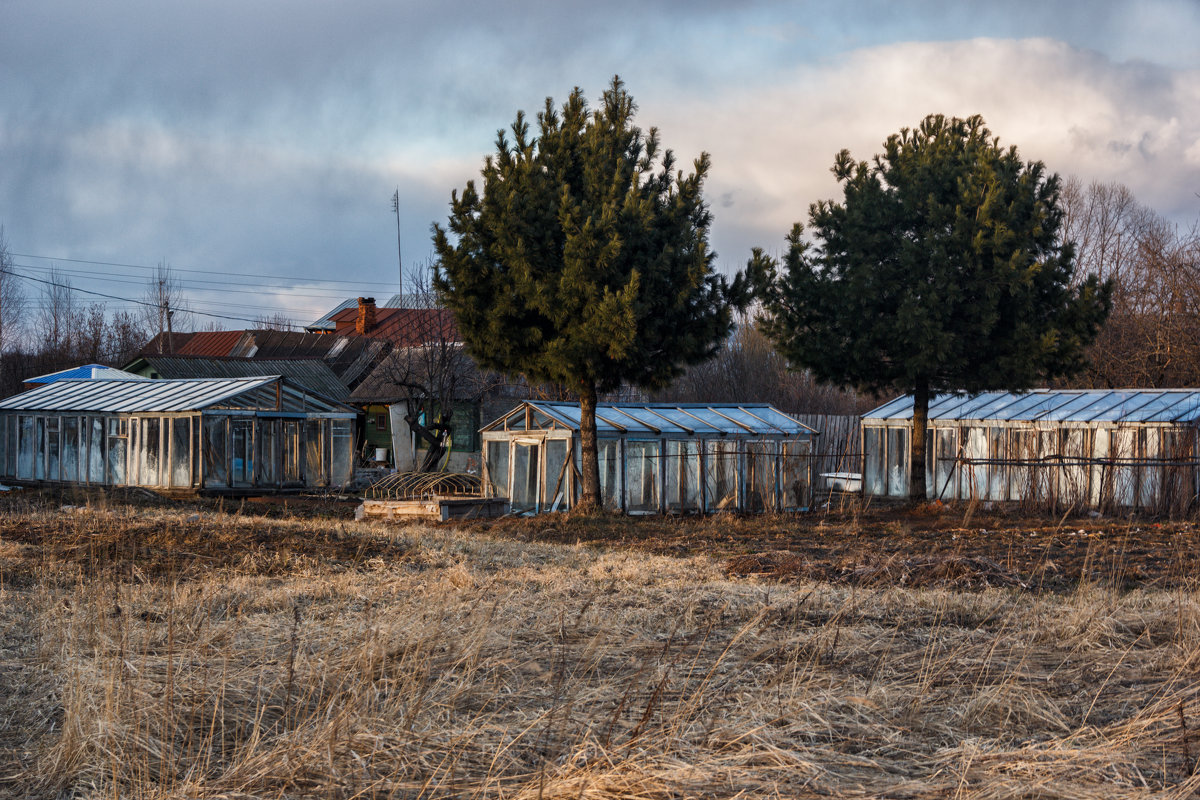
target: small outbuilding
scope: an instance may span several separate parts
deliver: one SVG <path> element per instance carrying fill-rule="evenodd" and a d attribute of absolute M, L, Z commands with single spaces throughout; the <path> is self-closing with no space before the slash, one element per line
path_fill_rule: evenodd
<path fill-rule="evenodd" d="M 1036 390 L 1024 393 L 946 394 L 930 399 L 926 469 L 927 495 L 932 499 L 1012 500 L 1057 506 L 1139 509 L 1156 512 L 1179 512 L 1194 507 L 1200 491 L 1200 473 L 1197 469 L 1197 435 L 1200 428 L 1200 390 Z M 862 416 L 864 494 L 877 496 L 907 496 L 913 400 L 905 395 Z"/>
<path fill-rule="evenodd" d="M 596 413 L 601 498 L 604 508 L 635 514 L 729 511 L 763 512 L 801 510 L 811 503 L 811 451 L 816 431 L 768 405 L 742 404 L 719 405 L 622 403 L 598 405 Z M 485 497 L 508 497 L 514 512 L 567 510 L 578 502 L 581 490 L 580 449 L 580 406 L 576 403 L 526 401 L 482 429 Z"/>
<path fill-rule="evenodd" d="M 145 487 L 239 494 L 345 486 L 352 480 L 355 409 L 297 386 L 279 375 L 235 379 L 157 380 L 61 380 L 0 401 L 0 479 L 14 483 Z"/>

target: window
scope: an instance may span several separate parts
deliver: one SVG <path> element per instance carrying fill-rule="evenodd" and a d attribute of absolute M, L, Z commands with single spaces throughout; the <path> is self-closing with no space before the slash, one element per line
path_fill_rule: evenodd
<path fill-rule="evenodd" d="M 376 415 L 375 426 L 378 430 L 387 430 L 388 426 L 388 413 L 380 413 Z"/>

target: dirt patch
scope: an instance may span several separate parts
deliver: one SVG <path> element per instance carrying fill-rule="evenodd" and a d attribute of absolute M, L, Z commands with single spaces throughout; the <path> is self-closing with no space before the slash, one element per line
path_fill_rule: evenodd
<path fill-rule="evenodd" d="M 627 517 L 560 515 L 466 523 L 466 527 L 529 540 L 621 547 L 675 555 L 706 554 L 724 561 L 731 574 L 756 575 L 789 580 L 812 579 L 874 586 L 885 582 L 977 588 L 1008 586 L 1061 591 L 1089 583 L 1120 588 L 1190 586 L 1200 572 L 1200 532 L 1193 521 L 1100 517 L 1037 518 L 1005 509 L 984 511 L 951 506 L 928 505 L 913 509 L 883 506 L 824 513 L 789 515 L 642 518 L 634 522 Z"/>

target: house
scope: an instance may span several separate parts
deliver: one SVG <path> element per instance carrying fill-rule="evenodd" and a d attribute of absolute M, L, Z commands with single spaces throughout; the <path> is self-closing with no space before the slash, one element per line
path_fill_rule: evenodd
<path fill-rule="evenodd" d="M 1063 390 L 1039 389 L 1024 393 L 943 394 L 930 400 L 926 455 L 926 490 L 930 499 L 1010 500 L 1064 507 L 1180 512 L 1194 507 L 1200 491 L 1200 475 L 1195 458 L 1200 417 L 1200 389 Z M 863 492 L 875 496 L 907 496 L 913 400 L 904 395 L 862 416 L 864 460 Z"/>
<path fill-rule="evenodd" d="M 352 480 L 355 409 L 316 394 L 278 375 L 231 379 L 94 381 L 90 380 L 61 380 L 0 401 L 0 478 L 14 483 L 101 486 L 135 486 L 224 494 L 255 494 L 287 490 L 345 487 Z"/>
<path fill-rule="evenodd" d="M 266 375 L 280 375 L 316 394 L 342 402 L 348 399 L 350 391 L 328 364 L 319 357 L 287 359 L 265 359 L 234 357 L 217 357 L 182 355 L 142 355 L 126 365 L 124 374 L 134 378 L 141 377 L 156 379 L 219 378 L 239 378 Z"/>
<path fill-rule="evenodd" d="M 603 507 L 632 514 L 729 511 L 797 511 L 810 505 L 812 441 L 817 432 L 767 404 L 716 404 L 600 403 L 596 412 L 601 499 Z M 578 502 L 580 494 L 580 408 L 578 403 L 525 401 L 482 429 L 485 497 L 509 497 L 513 512 L 566 511 Z"/>

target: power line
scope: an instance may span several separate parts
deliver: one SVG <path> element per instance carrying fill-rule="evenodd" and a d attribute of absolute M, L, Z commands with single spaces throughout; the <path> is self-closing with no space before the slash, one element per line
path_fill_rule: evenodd
<path fill-rule="evenodd" d="M 103 266 L 113 266 L 149 270 L 157 270 L 158 266 L 81 259 L 63 258 L 31 254 L 16 253 L 10 252 L 11 256 L 26 258 Z M 223 275 L 239 277 L 277 279 L 282 279 L 277 275 L 269 275 L 240 272 L 225 272 L 213 270 L 181 268 L 169 264 L 166 268 L 173 272 L 213 275 Z M 348 281 L 306 278 L 297 279 L 311 283 L 320 284 L 356 285 L 367 287 L 377 287 L 387 282 L 369 281 Z"/>
<path fill-rule="evenodd" d="M 345 300 L 344 294 L 316 294 L 292 291 L 285 285 L 242 283 L 223 281 L 207 281 L 196 279 L 179 280 L 180 288 L 190 288 L 199 292 L 211 292 L 219 290 L 196 285 L 200 284 L 213 284 L 221 287 L 221 293 L 231 293 L 260 295 L 266 292 L 287 292 L 290 297 L 326 300 Z M 145 279 L 118 273 L 118 277 L 107 275 L 98 275 L 80 270 L 60 269 L 14 262 L 13 266 L 45 273 L 55 272 L 62 275 L 100 282 L 129 285 L 145 285 Z M 232 286 L 256 287 L 241 289 L 229 288 Z"/>
<path fill-rule="evenodd" d="M 158 305 L 151 302 L 118 296 L 75 287 L 69 284 L 64 284 L 25 275 L 1 268 L 0 272 L 21 279 L 72 291 L 138 305 L 155 309 L 159 309 Z M 189 313 L 207 317 L 244 322 L 259 323 L 259 319 L 255 319 L 198 311 L 187 311 Z M 286 317 L 289 324 L 297 325 L 296 321 Z"/>

